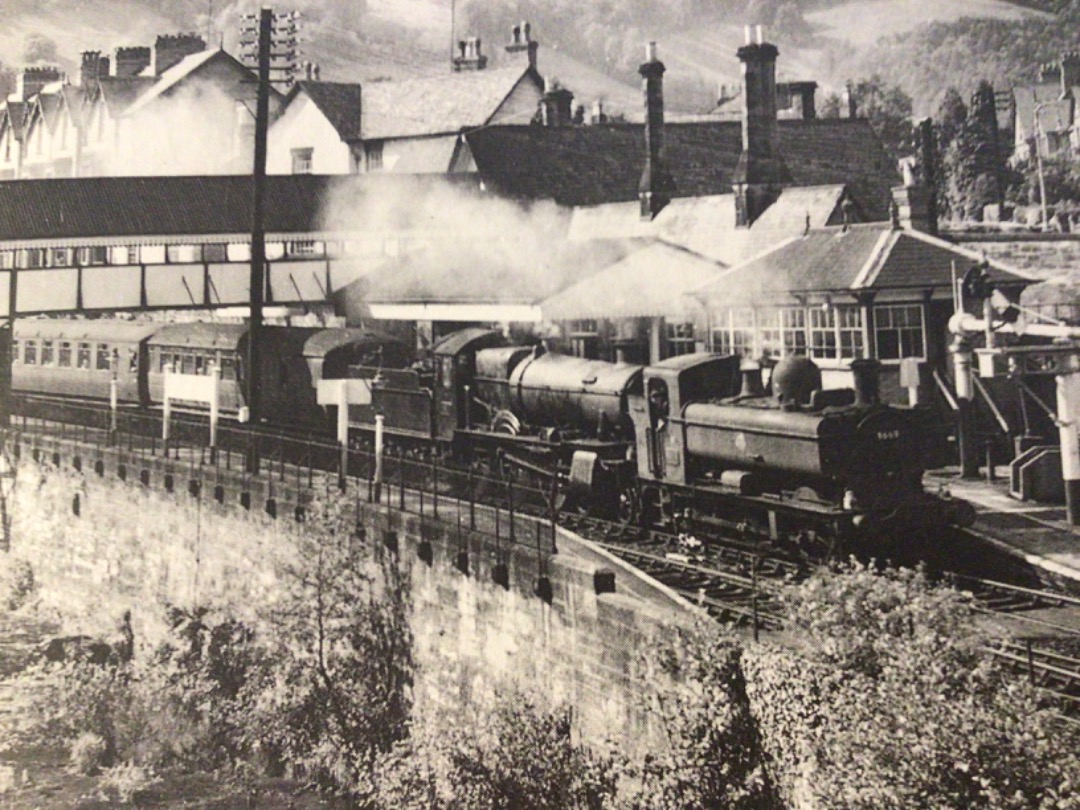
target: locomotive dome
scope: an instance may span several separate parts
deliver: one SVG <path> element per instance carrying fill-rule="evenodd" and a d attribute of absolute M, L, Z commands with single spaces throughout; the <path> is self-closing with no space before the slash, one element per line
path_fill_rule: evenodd
<path fill-rule="evenodd" d="M 781 360 L 773 369 L 771 382 L 775 398 L 782 406 L 794 403 L 809 403 L 812 392 L 821 388 L 822 380 L 820 369 L 810 358 L 799 356 L 790 356 Z"/>

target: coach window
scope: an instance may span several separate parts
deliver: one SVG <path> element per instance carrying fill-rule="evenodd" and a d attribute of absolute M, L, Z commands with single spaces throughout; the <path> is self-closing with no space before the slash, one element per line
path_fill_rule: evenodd
<path fill-rule="evenodd" d="M 216 243 L 214 244 L 206 244 L 202 246 L 203 261 L 210 263 L 220 263 L 228 261 L 228 246 L 223 243 Z"/>
<path fill-rule="evenodd" d="M 206 365 L 207 365 L 205 356 L 200 354 L 194 356 L 194 373 L 200 375 L 204 374 L 206 370 Z"/>
<path fill-rule="evenodd" d="M 21 359 L 20 350 L 20 341 L 16 339 L 13 339 L 11 345 L 12 363 L 19 363 Z"/>
<path fill-rule="evenodd" d="M 79 343 L 77 350 L 77 368 L 89 370 L 90 368 L 91 356 L 91 345 L 88 343 Z"/>
<path fill-rule="evenodd" d="M 96 345 L 96 361 L 95 368 L 99 371 L 107 371 L 111 370 L 111 357 L 108 344 L 100 343 Z"/>
<path fill-rule="evenodd" d="M 38 356 L 37 349 L 37 342 L 33 340 L 27 340 L 25 345 L 24 358 L 24 363 L 27 365 L 36 365 Z"/>
<path fill-rule="evenodd" d="M 921 304 L 876 306 L 874 310 L 874 329 L 878 360 L 900 360 L 906 358 L 925 359 L 925 345 L 923 309 Z"/>
<path fill-rule="evenodd" d="M 48 366 L 52 365 L 54 360 L 53 341 L 49 340 L 43 340 L 41 346 L 40 364 L 43 366 Z"/>
<path fill-rule="evenodd" d="M 57 365 L 64 368 L 71 367 L 72 363 L 72 347 L 70 342 L 66 341 L 61 341 L 59 347 L 57 361 Z"/>
<path fill-rule="evenodd" d="M 128 357 L 128 367 L 129 373 L 134 374 L 138 372 L 139 362 L 139 355 L 137 349 L 130 349 Z"/>
<path fill-rule="evenodd" d="M 221 380 L 236 380 L 236 363 L 234 357 L 222 356 L 220 361 L 221 375 Z"/>

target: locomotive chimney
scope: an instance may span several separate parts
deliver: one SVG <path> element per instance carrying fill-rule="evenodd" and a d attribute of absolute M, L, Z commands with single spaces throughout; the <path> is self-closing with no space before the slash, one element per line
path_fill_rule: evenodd
<path fill-rule="evenodd" d="M 851 364 L 856 405 L 863 406 L 875 405 L 880 403 L 879 380 L 880 363 L 872 359 L 856 359 Z"/>
<path fill-rule="evenodd" d="M 655 42 L 649 42 L 646 51 L 646 60 L 638 69 L 642 77 L 645 100 L 645 135 L 646 161 L 639 185 L 640 212 L 642 220 L 652 220 L 670 201 L 674 188 L 674 182 L 664 163 L 664 126 L 663 77 L 666 67 L 657 59 Z"/>
<path fill-rule="evenodd" d="M 740 368 L 740 372 L 742 376 L 742 388 L 739 395 L 740 398 L 747 398 L 763 396 L 765 392 L 762 380 L 761 367 L 759 364 L 749 361 L 742 364 Z"/>

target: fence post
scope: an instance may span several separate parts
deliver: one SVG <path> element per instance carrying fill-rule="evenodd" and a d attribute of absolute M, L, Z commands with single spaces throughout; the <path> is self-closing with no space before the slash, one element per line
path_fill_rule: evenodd
<path fill-rule="evenodd" d="M 433 499 L 433 516 L 438 520 L 438 505 L 439 501 L 438 480 L 438 459 L 436 450 L 432 456 L 432 477 Z"/>
<path fill-rule="evenodd" d="M 759 641 L 759 622 L 758 569 L 760 559 L 756 554 L 752 562 L 752 604 L 753 626 L 753 638 L 755 642 Z"/>
<path fill-rule="evenodd" d="M 381 502 L 381 493 L 383 477 L 383 466 L 385 417 L 381 413 L 375 416 L 374 457 L 373 485 L 374 487 L 374 500 L 376 503 Z"/>

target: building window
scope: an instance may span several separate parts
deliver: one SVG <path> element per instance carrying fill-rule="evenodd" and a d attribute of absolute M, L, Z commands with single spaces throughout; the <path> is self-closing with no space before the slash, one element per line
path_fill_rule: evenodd
<path fill-rule="evenodd" d="M 874 310 L 875 336 L 878 360 L 899 360 L 905 358 L 926 359 L 925 346 L 923 308 L 921 304 L 878 306 Z"/>
<path fill-rule="evenodd" d="M 860 307 L 854 306 L 829 306 L 809 308 L 809 352 L 811 357 L 819 359 L 854 359 L 863 356 L 862 314 Z"/>
<path fill-rule="evenodd" d="M 199 246 L 193 245 L 168 245 L 166 248 L 166 261 L 169 263 L 193 263 L 198 261 L 199 253 Z"/>
<path fill-rule="evenodd" d="M 202 246 L 203 261 L 209 263 L 220 263 L 228 261 L 228 245 L 221 243 L 216 244 L 206 244 Z"/>
<path fill-rule="evenodd" d="M 712 330 L 713 345 L 712 350 L 717 353 L 750 356 L 754 353 L 754 342 L 755 318 L 753 308 L 740 307 L 721 311 L 719 320 Z"/>
<path fill-rule="evenodd" d="M 50 253 L 50 267 L 66 267 L 71 265 L 72 251 L 66 248 L 54 248 Z"/>
<path fill-rule="evenodd" d="M 809 340 L 811 357 L 822 359 L 833 359 L 837 357 L 837 341 L 835 311 L 832 306 L 809 309 Z"/>
<path fill-rule="evenodd" d="M 36 365 L 38 358 L 36 341 L 32 340 L 27 340 L 25 345 L 24 358 L 24 363 L 27 365 Z"/>
<path fill-rule="evenodd" d="M 598 322 L 594 319 L 572 320 L 568 326 L 568 335 L 570 339 L 571 353 L 576 356 L 589 359 L 597 359 L 599 355 L 599 335 Z"/>
<path fill-rule="evenodd" d="M 15 255 L 14 251 L 0 251 L 0 269 L 12 269 L 15 265 Z"/>
<path fill-rule="evenodd" d="M 292 162 L 292 174 L 311 174 L 313 169 L 313 148 L 298 148 L 291 150 Z"/>
<path fill-rule="evenodd" d="M 667 347 L 666 356 L 670 357 L 694 353 L 696 349 L 694 323 L 666 323 Z"/>
<path fill-rule="evenodd" d="M 79 264 L 83 266 L 100 265 L 108 264 L 108 248 L 105 246 L 92 246 L 90 247 L 83 247 L 78 249 Z"/>
<path fill-rule="evenodd" d="M 365 145 L 366 163 L 366 168 L 369 172 L 382 170 L 383 166 L 383 144 L 381 143 L 373 143 Z"/>

